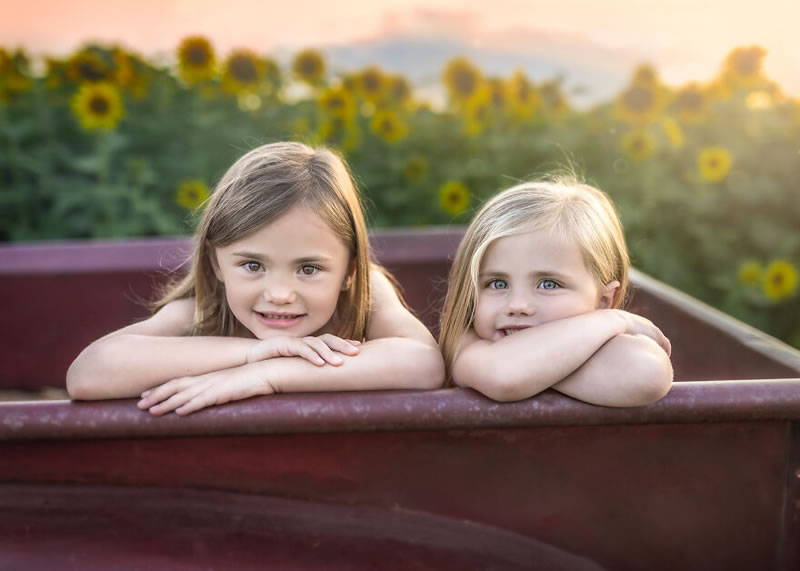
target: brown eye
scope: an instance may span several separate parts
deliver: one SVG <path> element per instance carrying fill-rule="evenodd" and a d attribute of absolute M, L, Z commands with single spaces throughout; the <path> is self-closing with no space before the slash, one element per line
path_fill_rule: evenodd
<path fill-rule="evenodd" d="M 252 262 L 246 262 L 243 266 L 250 272 L 258 272 L 261 268 L 262 267 L 260 263 L 251 261 Z"/>
<path fill-rule="evenodd" d="M 303 265 L 300 270 L 303 275 L 309 276 L 313 275 L 320 269 L 315 266 L 311 265 Z"/>

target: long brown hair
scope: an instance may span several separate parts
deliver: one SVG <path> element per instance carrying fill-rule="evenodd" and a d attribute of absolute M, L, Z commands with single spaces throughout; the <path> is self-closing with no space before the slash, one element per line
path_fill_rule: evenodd
<path fill-rule="evenodd" d="M 220 180 L 206 205 L 195 234 L 191 269 L 185 278 L 171 285 L 154 305 L 156 310 L 173 300 L 191 297 L 196 298 L 192 334 L 231 336 L 235 334 L 237 321 L 227 303 L 223 283 L 216 278 L 211 261 L 216 248 L 226 246 L 247 236 L 280 217 L 297 204 L 306 204 L 322 217 L 350 251 L 350 259 L 355 262 L 355 273 L 350 287 L 341 292 L 337 306 L 337 335 L 347 339 L 363 340 L 366 336 L 370 298 L 369 284 L 370 250 L 362 208 L 353 178 L 343 159 L 331 150 L 324 148 L 313 148 L 297 142 L 280 142 L 261 146 L 248 152 L 234 163 Z"/>

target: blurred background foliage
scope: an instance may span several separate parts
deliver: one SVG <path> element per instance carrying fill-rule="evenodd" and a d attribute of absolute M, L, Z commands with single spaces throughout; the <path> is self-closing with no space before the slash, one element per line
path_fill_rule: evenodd
<path fill-rule="evenodd" d="M 192 212 L 200 207 L 223 172 L 242 153 L 264 142 L 289 139 L 337 147 L 347 159 L 365 196 L 372 226 L 413 226 L 467 223 L 475 209 L 494 193 L 517 182 L 570 163 L 615 200 L 624 223 L 634 266 L 800 348 L 797 263 L 800 258 L 800 203 L 796 196 L 800 170 L 800 101 L 789 97 L 763 73 L 764 50 L 756 46 L 735 48 L 721 64 L 716 78 L 680 86 L 666 86 L 655 69 L 645 64 L 631 71 L 630 83 L 614 99 L 584 110 L 573 109 L 557 78 L 536 83 L 519 71 L 508 77 L 488 77 L 467 59 L 455 58 L 441 72 L 446 101 L 439 105 L 419 100 L 408 80 L 375 67 L 332 74 L 320 52 L 308 50 L 295 54 L 287 67 L 272 58 L 243 49 L 221 56 L 204 36 L 184 38 L 169 61 L 150 60 L 117 46 L 86 45 L 65 59 L 33 59 L 23 52 L 0 49 L 0 241 L 18 241 L 186 234 L 192 231 Z"/>

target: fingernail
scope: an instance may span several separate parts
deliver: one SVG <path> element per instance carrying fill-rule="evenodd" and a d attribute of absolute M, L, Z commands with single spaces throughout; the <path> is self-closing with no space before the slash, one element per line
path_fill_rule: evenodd
<path fill-rule="evenodd" d="M 145 390 L 141 395 L 142 399 L 150 394 L 150 390 Z"/>

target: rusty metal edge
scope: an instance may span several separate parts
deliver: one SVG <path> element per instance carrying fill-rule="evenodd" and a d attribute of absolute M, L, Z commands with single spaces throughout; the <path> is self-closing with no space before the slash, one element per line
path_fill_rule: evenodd
<path fill-rule="evenodd" d="M 445 389 L 433 391 L 391 391 L 282 395 L 255 398 L 206 409 L 185 417 L 171 414 L 158 418 L 137 409 L 134 400 L 85 402 L 53 401 L 0 403 L 0 440 L 71 439 L 93 439 L 135 437 L 146 438 L 336 432 L 450 430 L 594 425 L 663 424 L 776 420 L 800 420 L 800 378 L 742 381 L 705 381 L 676 383 L 668 395 L 654 405 L 632 408 L 611 408 L 590 405 L 551 391 L 514 403 L 498 403 L 468 389 Z"/>
<path fill-rule="evenodd" d="M 633 286 L 647 291 L 648 295 L 663 301 L 678 311 L 682 312 L 724 334 L 733 338 L 743 345 L 794 370 L 800 375 L 800 351 L 777 339 L 699 300 L 637 270 L 632 269 L 630 273 Z"/>
<path fill-rule="evenodd" d="M 95 272 L 146 271 L 167 271 L 176 269 L 186 262 L 191 251 L 191 238 L 186 236 L 139 238 L 119 240 L 78 240 L 0 244 L 0 275 L 24 275 L 49 273 L 68 274 Z M 370 238 L 376 257 L 384 263 L 414 262 L 441 262 L 449 259 L 453 256 L 464 233 L 464 226 L 434 226 L 421 228 L 377 229 L 370 231 Z"/>

